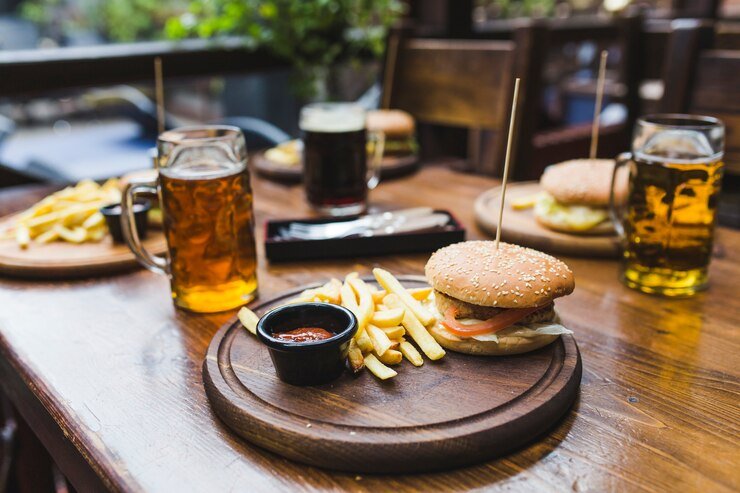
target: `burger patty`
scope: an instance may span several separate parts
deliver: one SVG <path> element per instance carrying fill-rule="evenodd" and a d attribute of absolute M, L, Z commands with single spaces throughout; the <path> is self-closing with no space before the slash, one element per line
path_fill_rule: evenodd
<path fill-rule="evenodd" d="M 472 304 L 451 297 L 434 289 L 435 303 L 439 312 L 443 315 L 450 307 L 454 307 L 457 311 L 456 318 L 460 319 L 471 318 L 481 320 L 486 320 L 507 309 L 505 308 L 490 307 Z M 542 308 L 528 315 L 517 323 L 522 324 L 551 322 L 555 317 L 554 304 L 550 303 Z"/>

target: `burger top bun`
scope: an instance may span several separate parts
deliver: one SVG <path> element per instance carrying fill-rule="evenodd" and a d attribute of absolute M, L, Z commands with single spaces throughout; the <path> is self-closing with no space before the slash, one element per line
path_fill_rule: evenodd
<path fill-rule="evenodd" d="M 413 117 L 405 111 L 399 110 L 375 110 L 367 112 L 367 129 L 373 131 L 383 131 L 388 137 L 401 136 L 407 136 L 413 134 L 415 130 L 415 123 Z"/>
<path fill-rule="evenodd" d="M 615 161 L 608 159 L 576 159 L 552 165 L 547 167 L 540 179 L 540 184 L 542 188 L 559 202 L 565 204 L 576 204 L 600 207 L 607 207 L 609 203 L 611 182 Z M 627 170 L 623 168 L 618 172 L 615 193 L 619 200 L 626 195 L 627 185 Z"/>
<path fill-rule="evenodd" d="M 572 293 L 574 287 L 574 280 L 572 272 L 564 263 L 553 257 L 536 250 L 502 242 L 497 250 L 494 241 L 467 241 L 447 246 L 435 252 L 430 258 L 425 267 L 426 278 L 434 289 L 459 300 L 476 305 L 504 308 L 522 308 L 548 305 L 553 299 Z"/>

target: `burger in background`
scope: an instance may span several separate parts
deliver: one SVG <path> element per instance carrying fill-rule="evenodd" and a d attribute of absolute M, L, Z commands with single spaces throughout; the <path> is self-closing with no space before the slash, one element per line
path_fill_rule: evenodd
<path fill-rule="evenodd" d="M 572 334 L 570 330 L 561 325 L 554 308 L 554 299 L 571 293 L 575 287 L 572 271 L 562 261 L 536 250 L 502 242 L 497 250 L 494 241 L 468 241 L 447 246 L 435 252 L 425 266 L 426 278 L 434 290 L 434 301 L 439 322 L 429 331 L 441 346 L 456 352 L 480 355 L 511 355 L 533 351 L 553 342 L 562 334 Z"/>
<path fill-rule="evenodd" d="M 543 191 L 537 198 L 534 204 L 534 216 L 541 225 L 553 230 L 566 233 L 586 235 L 598 235 L 613 234 L 614 230 L 608 211 L 612 176 L 615 164 L 615 160 L 603 159 L 576 159 L 548 166 L 540 179 L 540 186 Z M 618 171 L 615 187 L 615 196 L 619 202 L 626 196 L 628 181 L 627 169 L 623 168 Z"/>
<path fill-rule="evenodd" d="M 418 155 L 418 144 L 415 135 L 415 121 L 411 115 L 401 110 L 394 110 L 376 110 L 367 112 L 367 127 L 368 131 L 377 131 L 385 133 L 384 160 L 391 158 L 402 160 L 416 160 Z"/>

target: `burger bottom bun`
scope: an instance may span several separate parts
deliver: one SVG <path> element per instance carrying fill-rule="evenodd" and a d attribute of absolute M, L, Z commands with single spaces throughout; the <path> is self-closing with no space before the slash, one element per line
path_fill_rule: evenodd
<path fill-rule="evenodd" d="M 521 354 L 533 351 L 543 347 L 555 341 L 561 335 L 543 335 L 531 338 L 527 338 L 515 336 L 506 336 L 500 337 L 498 342 L 490 341 L 481 341 L 470 338 L 460 338 L 446 330 L 440 324 L 436 324 L 429 330 L 436 341 L 443 347 L 452 351 L 473 355 L 492 356 L 500 356 Z"/>
<path fill-rule="evenodd" d="M 614 226 L 610 220 L 603 221 L 594 227 L 587 229 L 581 229 L 568 227 L 568 225 L 563 223 L 550 221 L 548 217 L 535 214 L 535 218 L 539 224 L 551 230 L 570 234 L 586 236 L 598 236 L 611 235 L 615 233 Z"/>

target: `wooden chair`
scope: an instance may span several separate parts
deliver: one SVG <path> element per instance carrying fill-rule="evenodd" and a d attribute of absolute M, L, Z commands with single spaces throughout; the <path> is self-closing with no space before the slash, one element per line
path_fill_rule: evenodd
<path fill-rule="evenodd" d="M 397 30 L 389 36 L 383 80 L 382 108 L 401 108 L 413 115 L 419 123 L 468 129 L 467 152 L 467 170 L 492 175 L 502 173 L 514 78 L 522 77 L 517 110 L 517 118 L 512 150 L 511 175 L 515 179 L 523 174 L 530 155 L 529 143 L 534 129 L 539 88 L 538 60 L 542 57 L 543 29 L 533 24 L 527 24 L 516 30 L 512 41 L 420 39 L 408 37 L 408 30 Z"/>

